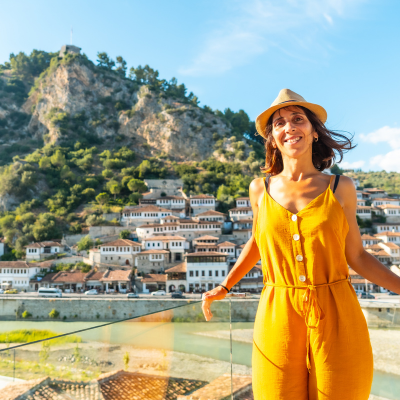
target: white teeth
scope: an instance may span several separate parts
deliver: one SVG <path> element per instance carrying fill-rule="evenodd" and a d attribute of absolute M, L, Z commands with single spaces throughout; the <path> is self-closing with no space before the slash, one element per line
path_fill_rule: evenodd
<path fill-rule="evenodd" d="M 286 142 L 290 143 L 294 143 L 299 141 L 301 138 L 299 137 L 296 138 L 287 140 Z"/>

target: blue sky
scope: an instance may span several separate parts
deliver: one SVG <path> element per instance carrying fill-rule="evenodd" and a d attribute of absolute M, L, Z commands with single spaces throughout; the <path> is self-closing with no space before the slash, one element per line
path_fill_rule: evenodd
<path fill-rule="evenodd" d="M 0 64 L 9 59 L 9 53 L 23 51 L 29 54 L 34 48 L 53 52 L 70 42 L 70 31 L 73 26 L 73 42 L 95 62 L 97 51 L 105 51 L 113 58 L 121 54 L 131 66 L 148 64 L 159 71 L 161 78 L 169 79 L 175 77 L 197 95 L 203 105 L 222 110 L 228 107 L 234 110 L 244 109 L 252 120 L 270 105 L 282 88 L 290 88 L 310 101 L 323 105 L 328 111 L 328 127 L 353 133 L 358 147 L 345 155 L 342 167 L 360 167 L 365 170 L 400 171 L 400 84 L 399 73 L 400 3 L 393 0 L 229 0 L 187 2 L 182 0 L 125 1 L 71 0 L 67 2 L 42 0 L 2 2 L 0 32 Z"/>

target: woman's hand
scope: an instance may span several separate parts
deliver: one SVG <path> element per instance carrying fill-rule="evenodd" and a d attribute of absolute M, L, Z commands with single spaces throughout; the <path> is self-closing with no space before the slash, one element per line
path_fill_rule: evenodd
<path fill-rule="evenodd" d="M 206 321 L 208 321 L 212 318 L 213 314 L 212 314 L 210 309 L 211 303 L 215 300 L 221 300 L 225 298 L 227 294 L 227 292 L 223 287 L 219 286 L 217 286 L 217 287 L 207 292 L 203 293 L 202 298 L 202 310 L 205 317 Z"/>

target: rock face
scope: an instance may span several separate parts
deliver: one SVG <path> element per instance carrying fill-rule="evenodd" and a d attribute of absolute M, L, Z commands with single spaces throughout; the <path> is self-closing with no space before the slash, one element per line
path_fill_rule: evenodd
<path fill-rule="evenodd" d="M 121 140 L 135 140 L 135 151 L 144 155 L 164 153 L 175 160 L 203 160 L 214 154 L 215 132 L 221 137 L 229 136 L 230 128 L 223 119 L 187 101 L 169 98 L 161 91 L 152 91 L 148 85 L 139 85 L 134 81 L 120 76 L 114 72 L 104 70 L 84 62 L 78 58 L 72 62 L 64 64 L 61 62 L 54 68 L 37 85 L 37 89 L 22 106 L 25 111 L 34 110 L 28 126 L 29 133 L 37 137 L 44 137 L 46 142 L 58 143 L 74 134 L 79 141 L 79 135 L 93 134 L 107 140 L 113 140 L 117 137 Z M 245 153 L 249 153 L 246 145 Z"/>

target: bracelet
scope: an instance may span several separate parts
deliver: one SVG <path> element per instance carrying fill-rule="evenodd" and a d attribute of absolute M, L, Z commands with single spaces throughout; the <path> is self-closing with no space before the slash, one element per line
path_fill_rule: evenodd
<path fill-rule="evenodd" d="M 220 286 L 226 290 L 228 294 L 230 291 L 228 288 L 221 284 L 217 285 Z"/>

